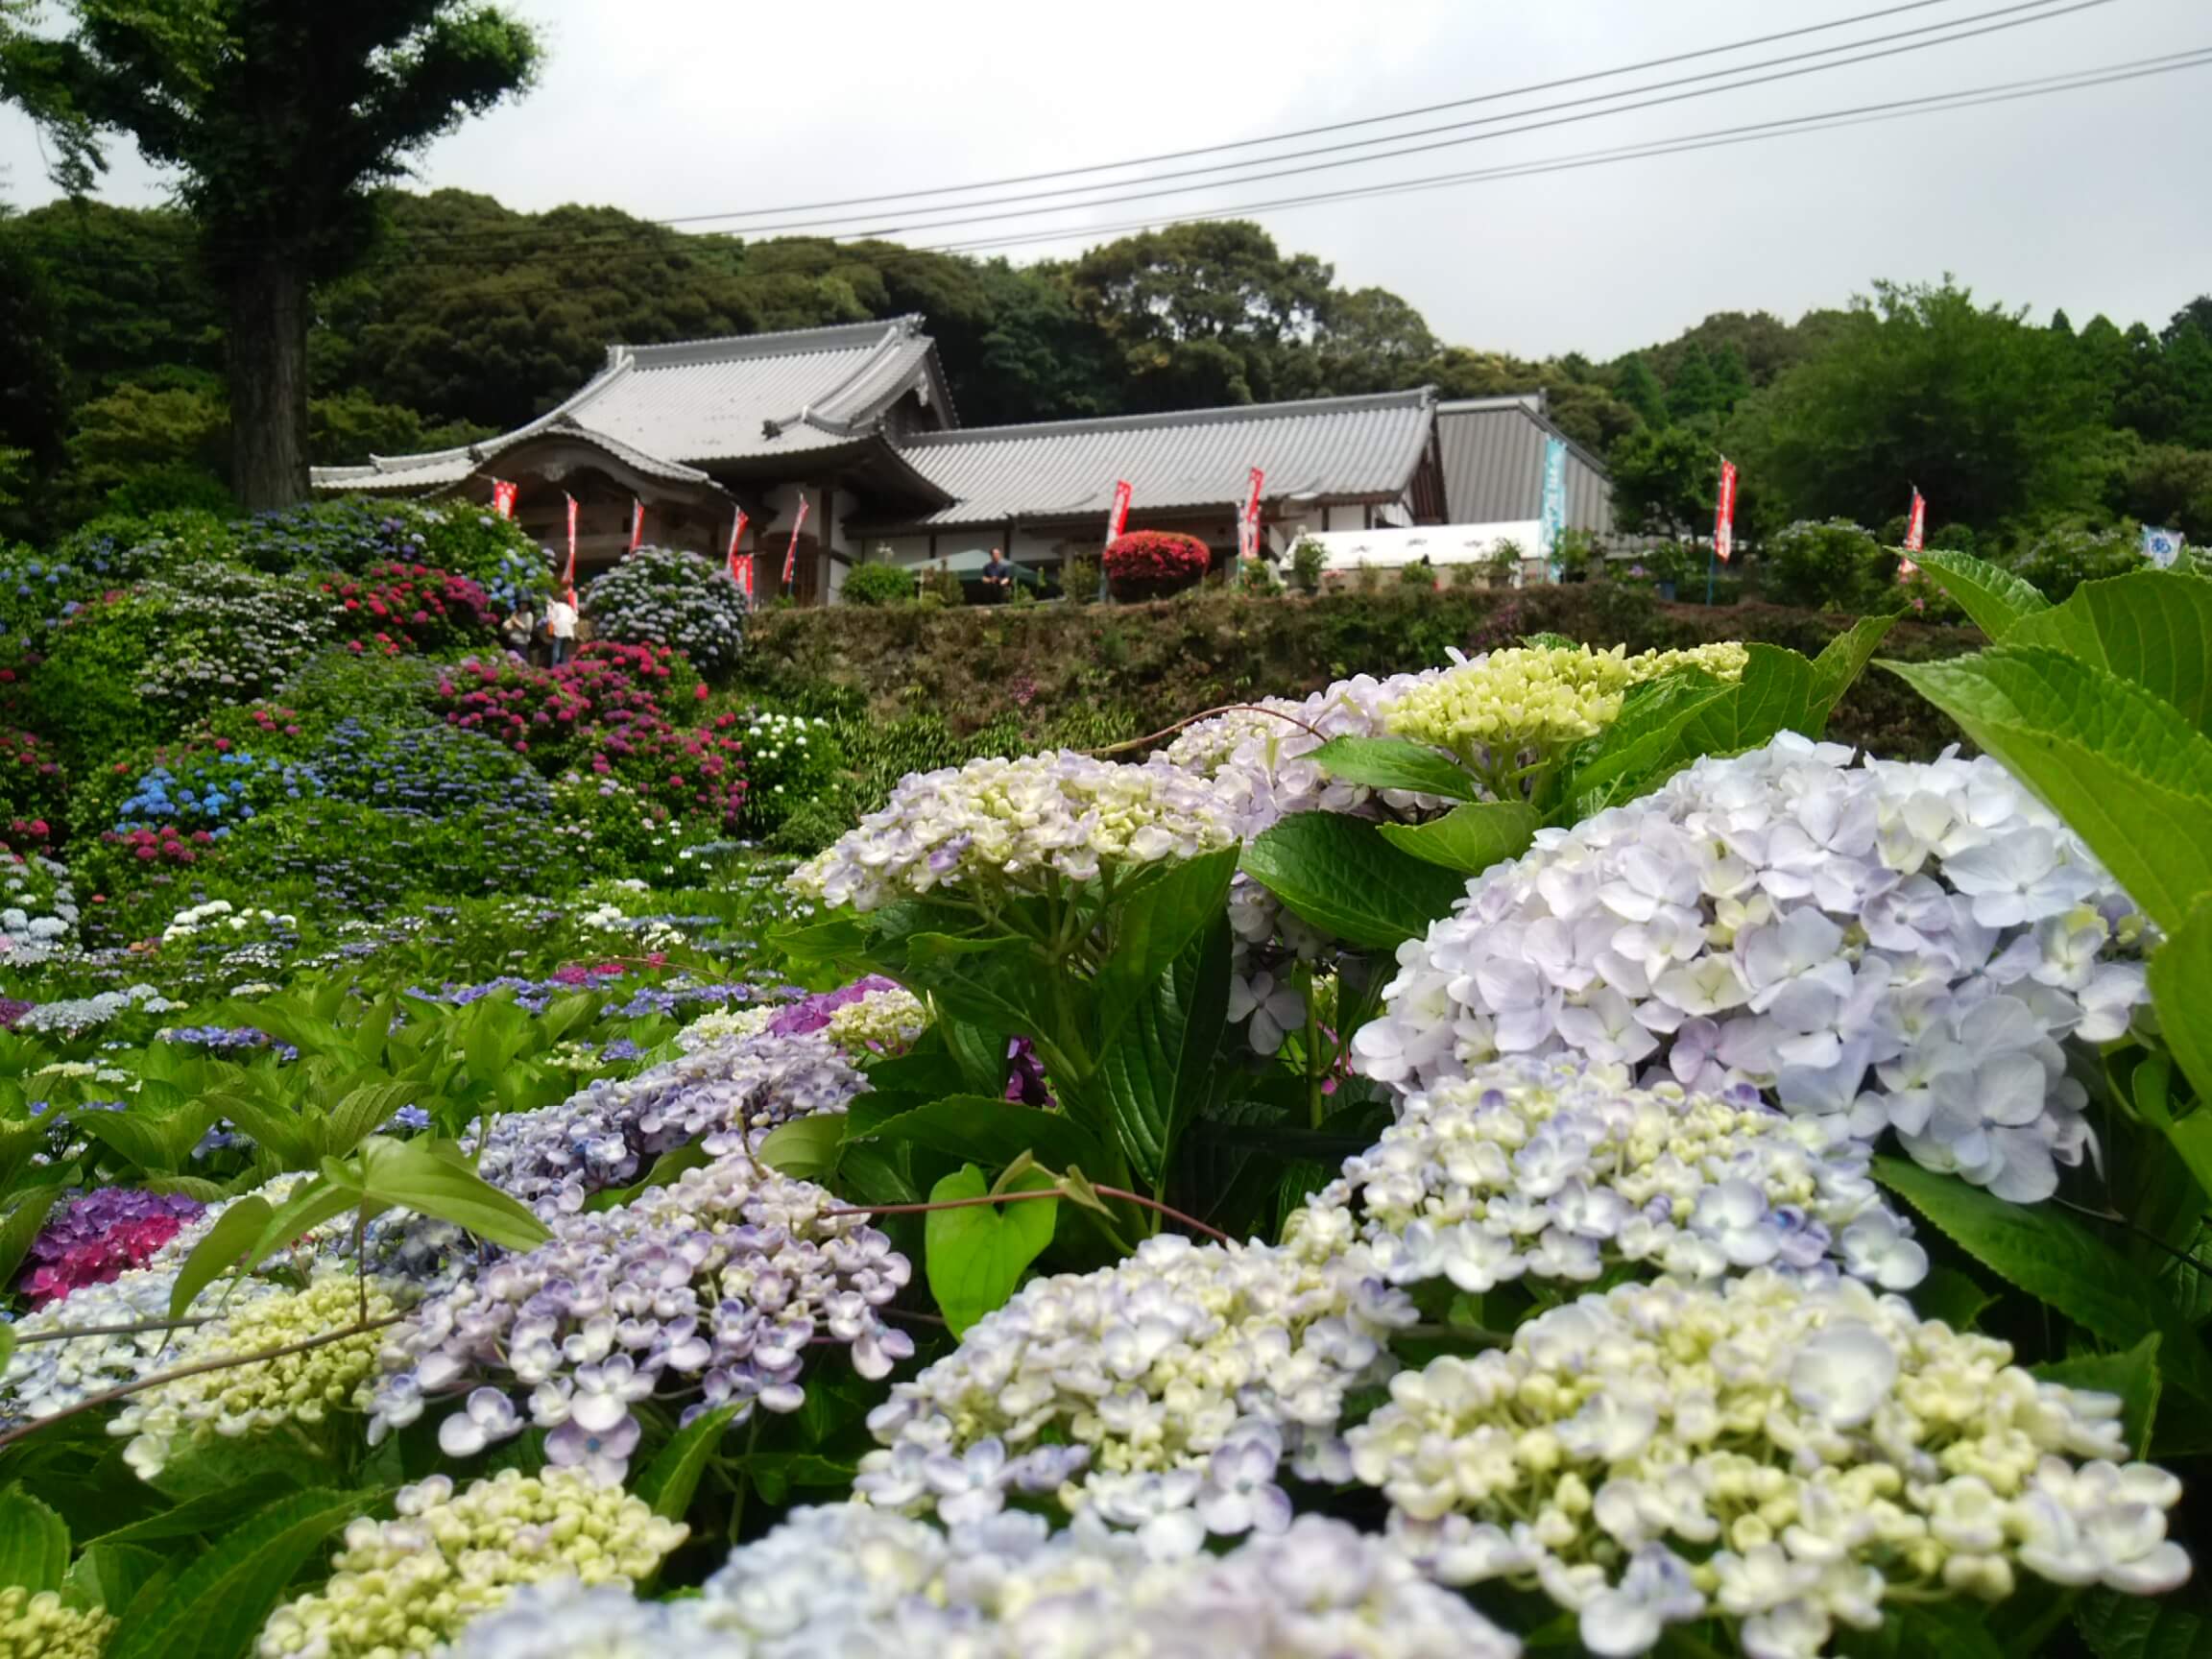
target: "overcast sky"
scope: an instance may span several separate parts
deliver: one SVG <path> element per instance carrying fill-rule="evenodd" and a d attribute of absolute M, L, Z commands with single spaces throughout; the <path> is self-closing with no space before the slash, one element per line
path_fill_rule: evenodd
<path fill-rule="evenodd" d="M 654 218 L 720 213 L 1000 179 L 1272 134 L 1516 88 L 1876 11 L 1898 0 L 1122 0 L 1113 8 L 1039 6 L 1034 0 L 847 0 L 785 7 L 706 0 L 520 0 L 517 9 L 543 26 L 550 59 L 536 93 L 441 142 L 421 162 L 423 183 L 483 191 L 521 209 L 581 200 Z M 1864 290 L 1872 278 L 1932 279 L 1950 270 L 1986 299 L 2156 325 L 2212 282 L 2212 66 L 2047 97 L 1518 180 L 1257 213 L 1283 245 L 1330 259 L 1343 283 L 1388 287 L 1414 303 L 1446 340 L 1538 357 L 1573 349 L 1601 357 L 1670 336 L 1716 309 L 1767 309 L 1788 318 Z M 1607 80 L 1273 147 L 1298 149 L 1442 123 L 1516 116 L 1411 142 L 1487 135 L 1428 154 L 1064 213 L 902 235 L 915 245 L 1068 228 L 1065 241 L 1004 250 L 1017 260 L 1077 251 L 1093 227 L 1415 177 L 1502 166 L 2074 71 L 2212 45 L 2212 6 L 2198 0 L 1946 0 L 1851 27 Z M 1574 112 L 1535 108 L 1951 20 L 2067 9 L 2070 14 L 1864 63 L 1513 136 L 1495 129 Z M 0 187 L 20 207 L 51 195 L 34 134 L 12 112 L 0 113 Z M 105 189 L 118 203 L 158 200 L 162 180 L 125 154 Z M 919 205 L 902 202 L 840 221 L 853 228 L 913 222 Z M 1142 176 L 1223 158 L 1208 156 L 1084 178 L 1136 190 Z"/>

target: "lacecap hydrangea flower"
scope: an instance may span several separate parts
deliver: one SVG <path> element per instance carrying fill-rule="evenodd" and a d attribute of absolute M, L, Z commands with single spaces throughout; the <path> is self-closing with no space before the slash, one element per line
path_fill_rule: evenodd
<path fill-rule="evenodd" d="M 653 1605 L 571 1581 L 522 1594 L 463 1633 L 451 1659 L 639 1659 L 678 1651 L 692 1659 L 814 1659 L 818 1655 L 957 1655 L 961 1659 L 1512 1659 L 1520 1646 L 1456 1596 L 1429 1582 L 1384 1542 L 1326 1518 L 1305 1517 L 1280 1535 L 1251 1538 L 1225 1554 L 1153 1561 L 1127 1536 L 1090 1527 L 1052 1534 L 1040 1515 L 1014 1512 L 942 1531 L 919 1522 L 851 1504 L 800 1509 L 760 1540 L 738 1548 L 695 1602 Z"/>
<path fill-rule="evenodd" d="M 1064 751 L 1014 759 L 988 757 L 956 768 L 908 776 L 894 789 L 887 805 L 789 878 L 792 890 L 827 904 L 870 911 L 907 896 L 934 893 L 986 904 L 1000 893 L 1036 893 L 1055 878 L 1081 882 L 1095 879 L 1106 865 L 1140 865 L 1189 858 L 1228 846 L 1238 839 L 1233 813 L 1208 782 L 1162 759 L 1127 766 Z"/>
<path fill-rule="evenodd" d="M 0 1652 L 21 1659 L 99 1659 L 118 1622 L 104 1611 L 71 1608 L 56 1591 L 32 1592 L 20 1586 L 0 1587 Z"/>
<path fill-rule="evenodd" d="M 442 1475 L 399 1490 L 394 1521 L 356 1520 L 348 1526 L 327 1584 L 275 1610 L 255 1647 L 260 1659 L 390 1659 L 439 1652 L 474 1619 L 503 1604 L 522 1586 L 557 1579 L 623 1586 L 650 1576 L 688 1532 L 685 1526 L 657 1517 L 645 1503 L 572 1471 L 551 1470 L 532 1478 L 511 1469 L 457 1491 Z"/>
<path fill-rule="evenodd" d="M 765 1031 L 698 1048 L 625 1079 L 599 1079 L 565 1102 L 524 1113 L 502 1115 L 492 1123 L 479 1169 L 484 1178 L 547 1215 L 576 1213 L 596 1190 L 630 1186 L 643 1177 L 660 1154 L 701 1140 L 712 1155 L 736 1150 L 743 1133 L 806 1116 L 842 1111 L 868 1083 L 827 1034 L 781 1036 Z"/>
<path fill-rule="evenodd" d="M 1358 1069 L 1404 1091 L 1431 1088 L 1497 1056 L 1573 1050 L 1706 1091 L 1749 1082 L 1793 1114 L 1834 1116 L 1864 1139 L 1892 1127 L 1914 1159 L 2024 1202 L 2047 1196 L 2088 1142 L 2081 1087 L 2067 1077 L 2061 1041 L 2116 1039 L 2146 996 L 2138 912 L 2080 843 L 1993 759 L 1849 765 L 1851 751 L 1786 733 L 1758 752 L 1697 763 L 1650 796 L 1566 830 L 1542 830 L 1530 853 L 1481 877 L 1452 915 L 1402 948 L 1382 1017 L 1358 1031 L 1352 1045 Z"/>
<path fill-rule="evenodd" d="M 1924 1278 L 1929 1262 L 1908 1223 L 1886 1204 L 1868 1173 L 1868 1153 L 1834 1118 L 1791 1118 L 1765 1106 L 1747 1086 L 1734 1085 L 1727 1096 L 1686 1093 L 1670 1079 L 1634 1089 L 1623 1068 L 1565 1055 L 1497 1062 L 1406 1100 L 1400 1119 L 1288 1220 L 1288 1242 L 1319 1254 L 1358 1243 L 1376 1271 L 1397 1286 L 1443 1277 L 1474 1295 L 1521 1277 L 1585 1284 L 1623 1261 L 1694 1281 L 1762 1266 L 1817 1279 L 1843 1271 L 1901 1290 Z"/>
<path fill-rule="evenodd" d="M 1288 1500 L 1274 1480 L 1279 1464 L 1314 1439 L 1333 1435 L 1348 1393 L 1388 1375 L 1387 1336 L 1416 1316 L 1405 1293 L 1344 1268 L 1320 1250 L 1308 1255 L 1262 1245 L 1198 1244 L 1165 1234 L 1146 1240 L 1132 1257 L 1096 1272 L 1037 1278 L 965 1333 L 957 1348 L 893 1390 L 868 1420 L 883 1449 L 867 1455 L 854 1484 L 856 1494 L 878 1506 L 972 1522 L 998 1512 L 1012 1495 L 1052 1496 L 1066 1508 L 1137 1532 L 1157 1554 L 1190 1553 L 1214 1534 L 1280 1529 L 1291 1519 Z"/>
<path fill-rule="evenodd" d="M 1450 751 L 1480 774 L 1530 749 L 1554 749 L 1597 735 L 1618 717 L 1630 687 L 1673 672 L 1695 669 L 1720 680 L 1740 680 L 1748 657 L 1743 644 L 1731 642 L 1630 657 L 1623 646 L 1601 651 L 1586 646 L 1525 646 L 1503 649 L 1465 662 L 1396 698 L 1384 720 L 1391 733 Z"/>
<path fill-rule="evenodd" d="M 369 1431 L 371 1442 L 419 1418 L 431 1402 L 457 1404 L 440 1424 L 440 1446 L 449 1456 L 469 1457 L 533 1425 L 547 1431 L 547 1457 L 608 1481 L 620 1480 L 642 1431 L 632 1407 L 651 1398 L 681 1407 L 685 1417 L 724 1406 L 789 1412 L 804 1404 L 804 1365 L 813 1349 L 843 1345 L 860 1375 L 877 1380 L 913 1351 L 911 1338 L 882 1317 L 911 1271 L 885 1236 L 854 1216 L 825 1217 L 836 1201 L 822 1188 L 774 1173 L 746 1153 L 724 1158 L 607 1212 L 555 1216 L 549 1243 L 501 1260 L 423 1303 L 407 1322 L 385 1334 Z"/>
<path fill-rule="evenodd" d="M 380 1340 L 378 1332 L 366 1332 L 281 1357 L 183 1376 L 128 1399 L 108 1427 L 111 1434 L 130 1437 L 124 1458 L 143 1479 L 151 1479 L 183 1453 L 217 1438 L 236 1438 L 290 1424 L 319 1425 L 333 1410 L 365 1409 Z M 342 1331 L 363 1320 L 380 1320 L 399 1310 L 385 1284 L 326 1272 L 301 1290 L 283 1290 L 253 1300 L 246 1309 L 190 1331 L 171 1346 L 161 1369 L 181 1369 L 221 1358 L 253 1354 Z"/>
<path fill-rule="evenodd" d="M 1502 1579 L 1542 1591 L 1578 1615 L 1582 1643 L 1598 1655 L 1638 1654 L 1657 1644 L 1667 1624 L 1719 1615 L 1754 1659 L 1798 1659 L 1826 1651 L 1836 1624 L 1873 1629 L 1890 1598 L 2006 1597 L 2023 1571 L 2058 1584 L 2153 1594 L 2182 1582 L 2190 1562 L 2164 1532 L 2179 1481 L 2127 1455 L 2116 1398 L 2040 1381 L 2013 1365 L 2007 1344 L 1918 1319 L 1907 1303 L 1848 1279 L 1811 1286 L 1764 1269 L 1708 1289 L 1664 1281 L 1591 1295 L 1523 1324 L 1503 1349 L 1442 1358 L 1391 1379 L 1388 1403 L 1346 1434 L 1340 1470 L 1389 1500 L 1388 1534 L 1429 1574 L 1453 1586 Z"/>

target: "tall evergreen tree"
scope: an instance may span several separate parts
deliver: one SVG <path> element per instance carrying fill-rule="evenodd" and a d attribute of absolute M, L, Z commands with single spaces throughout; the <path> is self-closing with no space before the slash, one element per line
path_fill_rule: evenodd
<path fill-rule="evenodd" d="M 307 493 L 309 288 L 357 266 L 374 239 L 373 187 L 404 174 L 410 158 L 436 138 L 526 85 L 539 60 L 538 38 L 527 25 L 492 6 L 445 0 L 63 0 L 75 27 L 31 58 L 14 48 L 5 87 L 51 128 L 80 141 L 84 131 L 128 134 L 149 159 L 180 170 L 180 198 L 194 220 L 200 260 L 226 296 L 234 488 L 248 509 L 282 507 Z"/>

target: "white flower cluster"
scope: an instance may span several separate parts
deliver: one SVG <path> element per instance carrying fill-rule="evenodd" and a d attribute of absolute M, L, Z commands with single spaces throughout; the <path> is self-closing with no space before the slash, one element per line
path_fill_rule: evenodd
<path fill-rule="evenodd" d="M 16 968 L 48 961 L 69 943 L 80 915 L 66 867 L 39 854 L 16 854 L 0 847 L 0 959 Z"/>
<path fill-rule="evenodd" d="M 1066 751 L 1013 759 L 987 757 L 957 768 L 907 776 L 894 790 L 886 805 L 790 876 L 792 890 L 829 905 L 872 910 L 904 897 L 943 891 L 987 902 L 1001 889 L 1036 893 L 1054 880 L 1091 881 L 1107 866 L 1139 865 L 1188 858 L 1231 845 L 1238 837 L 1234 813 L 1210 783 L 1161 758 L 1127 766 Z"/>
<path fill-rule="evenodd" d="M 1152 1561 L 1126 1537 L 1090 1527 L 1050 1535 L 1041 1516 L 1014 1513 L 946 1531 L 854 1504 L 799 1509 L 771 1533 L 735 1551 L 697 1601 L 655 1604 L 568 1582 L 524 1593 L 462 1634 L 449 1659 L 654 1659 L 678 1651 L 692 1659 L 815 1659 L 819 1655 L 919 1654 L 953 1659 L 1512 1659 L 1520 1646 L 1455 1596 L 1425 1580 L 1387 1545 L 1331 1519 L 1304 1518 L 1281 1535 L 1253 1538 L 1224 1555 Z"/>
<path fill-rule="evenodd" d="M 1651 796 L 1565 830 L 1541 830 L 1531 853 L 1479 879 L 1453 915 L 1403 948 L 1384 1014 L 1352 1040 L 1358 1068 L 1405 1091 L 1432 1087 L 1496 1056 L 1575 1050 L 1711 1091 L 1743 1081 L 1768 1092 L 1791 1114 L 1834 1115 L 1863 1138 L 1892 1127 L 1913 1158 L 2023 1202 L 2046 1197 L 2087 1142 L 2081 1088 L 2066 1076 L 2060 1040 L 2117 1038 L 2146 996 L 2135 908 L 2071 833 L 1992 759 L 1848 765 L 1851 751 L 1785 733 L 1761 751 L 1697 763 Z"/>
<path fill-rule="evenodd" d="M 1386 737 L 1388 712 L 1402 697 L 1451 671 L 1435 669 L 1380 679 L 1365 674 L 1339 681 L 1302 701 L 1271 699 L 1191 725 L 1165 752 L 1167 762 L 1214 781 L 1234 816 L 1238 835 L 1247 839 L 1292 813 L 1314 810 L 1373 815 L 1376 799 L 1396 810 L 1440 809 L 1453 804 L 1440 798 L 1401 791 L 1378 791 L 1327 775 L 1308 757 L 1335 737 Z"/>
<path fill-rule="evenodd" d="M 17 1021 L 18 1031 L 79 1033 L 133 1011 L 169 1012 L 186 1005 L 166 998 L 152 984 L 138 983 L 120 990 L 103 991 L 88 997 L 62 998 L 40 1002 Z"/>
<path fill-rule="evenodd" d="M 292 929 L 297 926 L 297 917 L 252 906 L 240 908 L 224 900 L 214 900 L 179 911 L 165 926 L 160 937 L 163 943 L 173 943 L 195 937 L 204 932 L 221 929 L 236 935 L 256 927 Z"/>
<path fill-rule="evenodd" d="M 689 1412 L 726 1406 L 791 1412 L 805 1404 L 805 1363 L 816 1348 L 844 1347 L 860 1376 L 878 1380 L 914 1348 L 881 1314 L 909 1278 L 909 1265 L 882 1235 L 854 1215 L 825 1216 L 835 1202 L 824 1189 L 761 1168 L 750 1151 L 684 1173 L 606 1213 L 556 1215 L 550 1242 L 502 1259 L 427 1301 L 385 1338 L 368 1431 L 372 1443 L 420 1418 L 427 1406 L 467 1397 L 440 1425 L 440 1446 L 451 1456 L 471 1456 L 532 1425 L 546 1431 L 549 1460 L 619 1481 L 643 1431 L 633 1408 L 656 1398 Z"/>
<path fill-rule="evenodd" d="M 35 1420 L 73 1407 L 92 1395 L 171 1368 L 178 1362 L 180 1333 L 158 1328 L 121 1334 L 75 1335 L 66 1340 L 32 1341 L 24 1338 L 92 1329 L 165 1322 L 181 1257 L 203 1237 L 217 1213 L 213 1207 L 158 1250 L 145 1267 L 127 1270 L 114 1281 L 80 1286 L 67 1296 L 14 1322 L 17 1344 L 0 1375 L 0 1426 Z M 268 1281 L 249 1278 L 228 1287 L 229 1311 L 243 1313 L 277 1291 Z"/>
<path fill-rule="evenodd" d="M 479 1167 L 484 1178 L 548 1215 L 577 1213 L 594 1191 L 632 1185 L 643 1177 L 659 1154 L 702 1139 L 712 1155 L 736 1150 L 743 1130 L 767 1128 L 798 1117 L 838 1112 L 868 1085 L 838 1046 L 822 1034 L 784 1036 L 762 1032 L 693 1050 L 627 1078 L 596 1080 L 565 1102 L 525 1113 L 501 1115 L 493 1124 Z"/>
<path fill-rule="evenodd" d="M 1389 1533 L 1423 1569 L 1449 1585 L 1505 1579 L 1541 1590 L 1578 1614 L 1582 1643 L 1600 1656 L 1643 1653 L 1671 1623 L 1719 1614 L 1735 1623 L 1752 1659 L 1804 1659 L 1826 1650 L 1836 1623 L 1873 1629 L 1889 1597 L 2007 1597 L 2020 1569 L 2057 1583 L 2155 1594 L 2187 1577 L 2188 1556 L 2164 1534 L 2180 1484 L 2162 1469 L 2128 1462 L 2115 1397 L 2073 1391 L 2014 1367 L 2007 1344 L 1917 1319 L 1907 1303 L 1847 1279 L 1815 1287 L 1762 1269 L 1714 1289 L 1663 1281 L 1585 1297 L 1522 1325 L 1505 1349 L 1439 1359 L 1392 1379 L 1389 1402 L 1345 1436 L 1343 1471 L 1389 1499 Z"/>
<path fill-rule="evenodd" d="M 180 1455 L 217 1437 L 235 1439 L 289 1424 L 318 1425 L 332 1411 L 365 1408 L 380 1338 L 370 1331 L 262 1360 L 186 1375 L 130 1398 L 108 1426 L 109 1434 L 131 1437 L 123 1456 L 140 1478 L 151 1480 Z M 277 1290 L 184 1335 L 160 1368 L 185 1370 L 207 1361 L 277 1350 L 349 1329 L 363 1318 L 380 1320 L 398 1311 L 387 1284 L 327 1272 L 301 1290 Z"/>
<path fill-rule="evenodd" d="M 912 1046 L 930 1026 L 928 1006 L 911 993 L 897 987 L 873 992 L 830 1013 L 824 1034 L 845 1053 L 852 1056 L 901 1054 Z"/>
<path fill-rule="evenodd" d="M 632 917 L 613 902 L 602 902 L 576 914 L 575 921 L 579 926 L 599 931 L 616 933 L 635 940 L 646 950 L 666 950 L 680 947 L 686 941 L 683 929 L 652 917 Z"/>
<path fill-rule="evenodd" d="M 1763 1265 L 1815 1278 L 1848 1272 L 1903 1290 L 1924 1278 L 1929 1259 L 1870 1180 L 1866 1151 L 1833 1118 L 1793 1118 L 1768 1109 L 1745 1087 L 1729 1098 L 1685 1092 L 1671 1080 L 1635 1090 L 1623 1069 L 1561 1055 L 1499 1062 L 1407 1100 L 1400 1119 L 1289 1221 L 1289 1243 L 1319 1253 L 1340 1252 L 1357 1239 L 1387 1281 L 1404 1286 L 1440 1277 L 1476 1295 L 1521 1277 L 1588 1283 L 1619 1262 L 1641 1263 L 1686 1280 L 1707 1280 Z"/>
<path fill-rule="evenodd" d="M 392 1522 L 360 1519 L 349 1524 L 329 1579 L 321 1589 L 278 1607 L 269 1618 L 255 1648 L 259 1659 L 392 1659 L 439 1651 L 474 1618 L 503 1605 L 522 1586 L 562 1579 L 620 1586 L 650 1576 L 687 1533 L 684 1526 L 656 1517 L 644 1502 L 568 1471 L 552 1470 L 534 1478 L 510 1470 L 456 1492 L 450 1479 L 441 1475 L 398 1491 Z"/>
<path fill-rule="evenodd" d="M 697 1053 L 720 1044 L 754 1036 L 765 1029 L 778 1011 L 774 1005 L 763 1004 L 714 1010 L 692 1021 L 677 1033 L 674 1040 L 679 1050 L 686 1054 Z"/>
<path fill-rule="evenodd" d="M 1289 1501 L 1274 1481 L 1282 1457 L 1333 1433 L 1348 1392 L 1388 1374 L 1387 1334 L 1415 1316 L 1405 1294 L 1305 1254 L 1260 1245 L 1195 1245 L 1180 1237 L 1154 1236 L 1128 1259 L 1094 1273 L 1031 1280 L 1009 1303 L 972 1326 L 954 1351 L 894 1389 L 868 1421 L 884 1449 L 863 1458 L 854 1492 L 878 1505 L 972 1522 L 999 1511 L 1010 1492 L 1056 1496 L 1065 1507 L 1138 1532 L 1157 1553 L 1189 1553 L 1211 1533 L 1279 1530 L 1289 1521 Z"/>

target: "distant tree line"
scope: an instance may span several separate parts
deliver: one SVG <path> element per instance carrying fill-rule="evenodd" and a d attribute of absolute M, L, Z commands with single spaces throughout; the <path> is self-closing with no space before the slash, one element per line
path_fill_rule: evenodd
<path fill-rule="evenodd" d="M 2056 316 L 2044 326 L 1952 285 L 1895 287 L 1790 324 L 1765 313 L 1717 313 L 1671 340 L 1604 362 L 1572 353 L 1543 362 L 1441 343 L 1413 305 L 1384 289 L 1342 287 L 1329 265 L 1240 222 L 1181 226 L 1104 244 L 1072 260 L 1029 263 L 806 238 L 757 241 L 685 233 L 605 207 L 517 213 L 480 194 L 377 193 L 378 231 L 363 263 L 313 291 L 306 357 L 312 459 L 331 464 L 466 441 L 518 425 L 570 394 L 604 364 L 605 348 L 923 314 L 937 340 L 960 420 L 971 426 L 1436 386 L 1446 397 L 1546 391 L 1554 421 L 1612 468 L 1623 527 L 1664 535 L 1709 530 L 1719 454 L 1740 463 L 1744 533 L 1841 516 L 1877 527 L 1900 513 L 1914 483 L 1931 501 L 1932 520 L 1991 532 L 2064 519 L 2152 518 L 2212 541 L 2212 297 L 2191 302 L 2159 330 Z M 215 498 L 230 487 L 224 301 L 194 256 L 194 225 L 180 210 L 123 208 L 69 200 L 0 220 L 0 496 L 17 533 L 50 529 L 107 508 Z"/>

